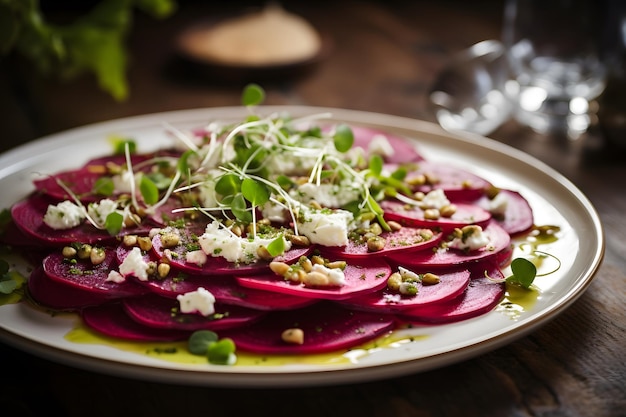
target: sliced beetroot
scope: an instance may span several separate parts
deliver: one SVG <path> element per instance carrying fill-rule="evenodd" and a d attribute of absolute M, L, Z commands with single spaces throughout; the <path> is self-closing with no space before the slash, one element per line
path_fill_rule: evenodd
<path fill-rule="evenodd" d="M 351 298 L 343 302 L 346 306 L 364 311 L 369 311 L 383 313 L 394 313 L 421 306 L 426 306 L 447 301 L 455 298 L 462 294 L 466 289 L 470 281 L 470 273 L 467 269 L 458 271 L 439 274 L 440 280 L 438 284 L 430 285 L 418 284 L 418 291 L 415 296 L 401 295 L 397 292 L 392 291 L 387 288 L 360 296 Z"/>
<path fill-rule="evenodd" d="M 505 294 L 505 284 L 501 282 L 495 282 L 493 279 L 502 279 L 503 275 L 499 270 L 491 268 L 487 271 L 491 279 L 484 277 L 484 271 L 477 269 L 466 290 L 460 297 L 443 303 L 439 303 L 427 306 L 422 306 L 407 310 L 402 312 L 402 318 L 413 323 L 425 323 L 440 324 L 454 322 L 469 319 L 486 313 L 494 309 L 502 300 Z"/>
<path fill-rule="evenodd" d="M 399 231 L 384 232 L 379 236 L 385 240 L 384 248 L 375 252 L 369 251 L 367 242 L 357 242 L 351 239 L 346 246 L 336 247 L 324 247 L 323 250 L 329 257 L 336 257 L 340 259 L 366 259 L 375 256 L 385 256 L 390 254 L 420 251 L 436 246 L 440 241 L 442 237 L 441 233 L 434 233 L 430 230 L 424 230 L 424 228 L 408 227 L 402 227 Z M 424 233 L 433 236 L 429 238 L 424 238 Z"/>
<path fill-rule="evenodd" d="M 99 305 L 109 300 L 109 298 L 100 293 L 87 292 L 79 288 L 61 283 L 52 279 L 45 274 L 42 267 L 34 269 L 30 275 L 28 281 L 28 291 L 30 296 L 37 304 L 50 309 L 66 311 L 72 311 L 89 306 Z"/>
<path fill-rule="evenodd" d="M 103 177 L 102 173 L 84 168 L 80 169 L 60 172 L 53 175 L 38 179 L 33 182 L 37 190 L 41 191 L 51 198 L 61 201 L 64 200 L 71 200 L 73 197 L 58 183 L 61 182 L 68 188 L 82 201 L 86 203 L 104 198 L 104 197 L 93 194 L 93 189 L 96 182 L 99 178 Z"/>
<path fill-rule="evenodd" d="M 110 299 L 114 299 L 135 296 L 148 293 L 147 289 L 132 280 L 127 280 L 121 283 L 117 283 L 112 281 L 106 281 L 110 271 L 117 268 L 116 255 L 114 250 L 110 248 L 106 250 L 105 260 L 100 264 L 95 266 L 88 260 L 77 260 L 75 263 L 65 259 L 60 252 L 55 252 L 47 256 L 43 262 L 43 267 L 46 274 L 52 280 L 83 291 L 88 294 L 95 294 Z"/>
<path fill-rule="evenodd" d="M 351 311 L 333 303 L 323 302 L 302 309 L 294 310 L 287 314 L 283 312 L 272 312 L 259 321 L 250 326 L 220 332 L 220 337 L 231 337 L 239 350 L 260 354 L 314 354 L 352 348 L 382 335 L 392 330 L 395 324 L 393 316 L 362 312 Z M 300 344 L 289 343 L 282 340 L 283 331 L 294 328 L 302 329 L 304 336 L 304 342 Z"/>
<path fill-rule="evenodd" d="M 379 289 L 386 285 L 386 281 L 391 273 L 390 265 L 381 258 L 375 258 L 358 264 L 349 262 L 344 270 L 345 280 L 345 286 L 308 287 L 298 283 L 293 283 L 278 275 L 271 272 L 263 274 L 248 276 L 237 276 L 236 280 L 243 287 L 251 288 L 316 299 L 340 300 Z"/>
<path fill-rule="evenodd" d="M 265 311 L 274 310 L 289 310 L 306 306 L 315 303 L 315 299 L 294 296 L 273 291 L 266 291 L 244 287 L 238 284 L 233 276 L 210 276 L 190 275 L 182 277 L 171 273 L 169 276 L 163 279 L 151 279 L 141 283 L 154 293 L 166 297 L 174 298 L 179 294 L 196 291 L 200 286 L 211 292 L 219 303 L 244 307 Z"/>
<path fill-rule="evenodd" d="M 11 209 L 11 215 L 17 227 L 24 233 L 39 243 L 59 246 L 77 242 L 88 243 L 92 244 L 97 243 L 107 243 L 115 241 L 115 237 L 108 234 L 107 230 L 101 230 L 97 229 L 90 224 L 86 222 L 71 229 L 59 230 L 52 229 L 42 221 L 49 205 L 57 203 L 40 194 L 35 194 L 30 197 L 13 205 Z"/>
<path fill-rule="evenodd" d="M 269 265 L 268 261 L 260 260 L 249 263 L 234 263 L 229 261 L 222 257 L 218 257 L 208 256 L 207 262 L 203 265 L 200 265 L 186 261 L 186 254 L 188 251 L 188 245 L 194 243 L 190 236 L 193 232 L 187 229 L 187 235 L 183 234 L 181 238 L 181 244 L 173 248 L 166 250 L 163 246 L 159 234 L 155 235 L 152 241 L 153 250 L 159 258 L 165 257 L 169 258 L 172 265 L 184 272 L 202 275 L 219 275 L 250 274 L 266 272 Z M 302 248 L 296 247 L 275 258 L 275 260 L 290 263 L 295 261 L 302 256 L 306 256 L 313 250 L 312 246 Z"/>
<path fill-rule="evenodd" d="M 408 205 L 399 201 L 385 200 L 380 203 L 381 208 L 385 211 L 384 219 L 396 221 L 404 225 L 415 227 L 435 228 L 440 229 L 445 232 L 471 224 L 475 224 L 482 227 L 487 225 L 492 217 L 490 213 L 477 205 L 464 203 L 455 203 L 456 209 L 455 213 L 449 217 L 441 217 L 437 219 L 426 219 L 424 215 L 424 210 L 414 205 Z"/>
<path fill-rule="evenodd" d="M 488 235 L 491 242 L 489 246 L 477 250 L 467 251 L 451 248 L 441 248 L 431 251 L 422 251 L 412 254 L 407 254 L 389 255 L 389 259 L 394 263 L 413 270 L 427 268 L 431 269 L 454 268 L 462 266 L 469 267 L 473 263 L 481 261 L 496 260 L 501 261 L 507 258 L 510 254 L 511 239 L 508 233 L 492 220 L 484 230 L 484 233 Z"/>
<path fill-rule="evenodd" d="M 172 329 L 162 329 L 154 328 L 142 325 L 131 319 L 126 313 L 120 302 L 113 302 L 98 306 L 86 308 L 82 310 L 81 315 L 83 321 L 87 326 L 103 335 L 124 340 L 147 342 L 169 342 L 183 340 L 189 338 L 190 332 Z"/>
<path fill-rule="evenodd" d="M 414 191 L 420 191 L 427 193 L 436 189 L 442 189 L 450 201 L 472 201 L 480 198 L 491 185 L 489 181 L 477 175 L 465 170 L 447 163 L 427 161 L 423 161 L 417 164 L 417 169 L 408 173 L 405 180 L 409 183 L 414 182 L 418 177 L 423 176 L 434 179 L 435 181 L 427 184 L 414 186 Z"/>
<path fill-rule="evenodd" d="M 360 147 L 367 152 L 370 148 L 370 143 L 380 135 L 385 138 L 393 150 L 393 154 L 383 157 L 386 162 L 391 163 L 402 164 L 416 162 L 425 160 L 417 150 L 415 145 L 405 138 L 375 129 L 359 126 L 351 126 L 354 136 L 354 147 Z"/>
<path fill-rule="evenodd" d="M 533 210 L 527 200 L 519 192 L 508 190 L 502 190 L 498 191 L 505 196 L 507 202 L 505 211 L 503 215 L 494 215 L 493 217 L 503 229 L 507 231 L 511 235 L 515 235 L 526 232 L 533 226 L 534 222 Z M 475 202 L 480 206 L 486 210 L 490 210 L 491 200 L 486 195 Z"/>
<path fill-rule="evenodd" d="M 167 298 L 152 294 L 137 298 L 128 298 L 123 300 L 122 304 L 127 314 L 135 321 L 145 326 L 154 328 L 192 331 L 199 330 L 211 330 L 216 331 L 238 327 L 255 321 L 261 318 L 265 313 L 255 310 L 231 305 L 227 306 L 215 304 L 215 313 L 205 317 L 198 313 L 178 313 L 179 302 L 175 299 Z"/>

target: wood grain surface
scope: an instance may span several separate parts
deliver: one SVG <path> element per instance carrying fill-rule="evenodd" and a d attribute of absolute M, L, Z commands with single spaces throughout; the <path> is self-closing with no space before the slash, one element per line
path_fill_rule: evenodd
<path fill-rule="evenodd" d="M 0 380 L 0 414 L 4 416 L 200 416 L 355 416 L 574 417 L 626 417 L 626 173 L 625 130 L 618 124 L 607 125 L 602 119 L 585 137 L 575 140 L 538 134 L 511 121 L 489 136 L 529 153 L 561 172 L 586 194 L 597 209 L 606 231 L 605 259 L 588 289 L 570 308 L 527 337 L 473 359 L 431 371 L 379 381 L 298 389 L 244 389 L 191 387 L 128 379 L 95 373 L 39 358 L 0 344 L 3 371 Z M 319 63 L 298 73 L 261 80 L 268 93 L 267 104 L 298 104 L 363 110 L 433 121 L 426 102 L 428 88 L 451 54 L 481 40 L 500 38 L 503 8 L 502 1 L 423 1 L 355 1 L 283 2 L 285 7 L 307 19 L 331 40 L 327 54 Z M 243 80 L 227 79 L 186 64 L 176 57 L 174 40 L 183 28 L 204 16 L 214 18 L 229 14 L 243 3 L 182 2 L 175 16 L 159 22 L 138 14 L 128 43 L 132 59 L 129 71 L 131 95 L 125 102 L 117 102 L 101 91 L 89 75 L 69 82 L 37 76 L 21 58 L 7 57 L 0 65 L 0 113 L 2 117 L 2 152 L 45 135 L 88 124 L 128 116 L 183 109 L 238 105 Z M 614 113 L 626 115 L 625 95 L 613 94 L 619 98 L 605 104 Z"/>

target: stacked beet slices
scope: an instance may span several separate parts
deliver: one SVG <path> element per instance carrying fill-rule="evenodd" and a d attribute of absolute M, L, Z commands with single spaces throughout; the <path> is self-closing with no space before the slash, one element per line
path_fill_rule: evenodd
<path fill-rule="evenodd" d="M 492 214 L 487 190 L 494 189 L 489 181 L 456 167 L 426 160 L 405 140 L 392 135 L 385 135 L 398 153 L 384 158 L 389 167 L 407 163 L 414 167 L 407 175 L 407 181 L 420 176 L 436 177 L 438 181 L 414 186 L 414 191 L 428 192 L 440 188 L 458 209 L 453 217 L 435 220 L 427 220 L 423 210 L 393 199 L 380 202 L 387 220 L 403 225 L 399 231 L 391 232 L 389 241 L 404 241 L 421 229 L 431 229 L 433 238 L 427 242 L 388 246 L 377 252 L 370 252 L 360 244 L 331 248 L 319 246 L 291 249 L 280 257 L 287 263 L 294 263 L 301 257 L 316 253 L 331 260 L 346 260 L 345 286 L 317 288 L 294 284 L 271 272 L 267 260 L 244 265 L 230 264 L 222 258 L 211 258 L 201 267 L 181 261 L 172 263 L 168 277 L 143 280 L 131 277 L 120 283 L 107 280 L 110 270 L 117 270 L 129 250 L 117 235 L 113 237 L 86 224 L 67 230 L 53 230 L 42 222 L 47 206 L 69 198 L 54 178 L 61 179 L 86 203 L 97 198 L 90 192 L 100 175 L 97 167 L 109 161 L 121 163 L 118 157 L 92 159 L 80 169 L 66 171 L 36 182 L 36 191 L 26 199 L 15 204 L 11 211 L 13 220 L 1 240 L 15 247 L 35 263 L 28 285 L 31 300 L 46 309 L 77 312 L 86 325 L 105 335 L 132 341 L 175 341 L 187 339 L 193 331 L 207 329 L 234 340 L 238 350 L 261 354 L 310 354 L 354 348 L 408 324 L 419 325 L 443 324 L 472 318 L 490 311 L 505 297 L 504 283 L 485 277 L 502 278 L 501 270 L 509 264 L 512 252 L 511 237 L 529 231 L 533 225 L 533 213 L 523 195 L 511 190 L 500 190 L 509 200 L 504 213 Z M 471 224 L 479 224 L 491 240 L 491 247 L 468 251 L 447 248 L 442 245 L 454 229 Z M 416 296 L 402 295 L 387 288 L 387 278 L 401 267 L 418 274 L 435 273 L 441 281 L 435 285 L 418 284 Z M 179 305 L 176 296 L 197 290 L 201 286 L 216 297 L 215 314 L 208 315 L 174 313 Z M 74 242 L 89 243 L 103 248 L 106 254 L 103 262 L 95 267 L 87 261 L 68 262 L 60 253 L 64 246 Z M 123 232 L 146 236 L 152 228 L 164 227 L 163 218 L 155 215 L 140 226 Z M 364 147 L 380 132 L 365 128 L 354 128 L 355 144 Z M 288 328 L 298 328 L 304 331 L 304 342 L 300 344 L 285 342 L 280 335 Z M 157 260 L 164 254 L 156 238 L 152 250 L 143 253 L 145 260 Z M 148 159 L 152 155 L 139 155 L 136 162 Z M 200 231 L 205 223 L 197 224 Z"/>

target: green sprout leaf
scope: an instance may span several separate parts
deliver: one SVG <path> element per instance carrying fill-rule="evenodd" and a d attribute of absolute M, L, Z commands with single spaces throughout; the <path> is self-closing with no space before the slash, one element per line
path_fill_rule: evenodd
<path fill-rule="evenodd" d="M 218 340 L 218 336 L 215 332 L 207 330 L 201 330 L 193 332 L 188 340 L 188 349 L 192 354 L 199 355 L 207 355 L 209 350 L 209 345 L 213 344 Z"/>
<path fill-rule="evenodd" d="M 136 153 L 137 146 L 135 141 L 131 139 L 114 136 L 109 137 L 109 141 L 113 147 L 113 155 L 124 155 L 127 144 L 128 145 L 130 154 Z"/>
<path fill-rule="evenodd" d="M 369 162 L 369 169 L 372 174 L 376 177 L 380 176 L 382 172 L 384 163 L 383 158 L 379 155 L 372 155 Z"/>
<path fill-rule="evenodd" d="M 265 97 L 265 92 L 262 87 L 256 84 L 248 84 L 244 89 L 242 95 L 242 104 L 245 106 L 254 106 L 260 104 L 264 101 Z"/>
<path fill-rule="evenodd" d="M 102 177 L 98 178 L 94 184 L 92 191 L 95 194 L 105 196 L 111 196 L 115 190 L 115 186 L 113 180 L 109 177 Z"/>
<path fill-rule="evenodd" d="M 244 197 L 251 203 L 255 206 L 259 206 L 265 204 L 269 200 L 270 196 L 270 192 L 268 188 L 262 183 L 253 179 L 249 178 L 245 178 L 242 182 L 241 186 L 241 190 Z"/>
<path fill-rule="evenodd" d="M 215 191 L 219 194 L 223 196 L 232 196 L 241 191 L 241 179 L 237 175 L 233 174 L 225 174 L 220 177 L 216 182 L 215 187 Z"/>
<path fill-rule="evenodd" d="M 122 230 L 124 218 L 123 215 L 117 212 L 113 212 L 108 214 L 105 221 L 105 227 L 107 231 L 111 236 L 115 236 Z"/>
<path fill-rule="evenodd" d="M 226 365 L 230 363 L 233 356 L 235 352 L 236 348 L 235 344 L 233 340 L 229 338 L 223 338 L 213 343 L 208 346 L 208 359 L 210 363 L 215 364 L 222 365 Z"/>
<path fill-rule="evenodd" d="M 275 257 L 284 253 L 285 249 L 285 241 L 282 235 L 281 235 L 268 244 L 266 249 L 267 249 L 271 256 Z"/>
<path fill-rule="evenodd" d="M 155 204 L 159 198 L 159 193 L 158 188 L 154 182 L 151 179 L 144 175 L 142 177 L 139 185 L 140 191 L 144 201 L 149 205 Z"/>
<path fill-rule="evenodd" d="M 526 259 L 522 258 L 515 258 L 511 263 L 510 268 L 511 266 L 512 275 L 506 278 L 506 282 L 511 284 L 515 284 L 520 286 L 526 289 L 529 289 L 533 282 L 537 274 L 537 270 L 535 265 L 530 261 Z"/>
<path fill-rule="evenodd" d="M 247 206 L 246 200 L 242 194 L 238 193 L 239 194 L 234 195 L 231 202 L 231 210 L 233 214 L 238 219 L 243 222 L 248 223 L 252 223 L 252 215 L 250 211 Z"/>
<path fill-rule="evenodd" d="M 333 137 L 335 148 L 340 152 L 344 153 L 348 151 L 352 146 L 354 141 L 354 137 L 352 129 L 347 125 L 341 124 L 336 127 L 335 133 Z"/>
<path fill-rule="evenodd" d="M 187 150 L 182 154 L 178 160 L 177 166 L 177 170 L 183 175 L 187 175 L 190 171 L 190 169 L 188 161 L 191 156 L 196 154 L 197 153 L 192 150 Z"/>

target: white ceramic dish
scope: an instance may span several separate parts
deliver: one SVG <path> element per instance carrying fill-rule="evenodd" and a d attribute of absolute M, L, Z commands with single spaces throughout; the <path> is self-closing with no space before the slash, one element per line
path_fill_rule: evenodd
<path fill-rule="evenodd" d="M 598 215 L 589 201 L 571 182 L 549 167 L 528 155 L 492 140 L 472 135 L 453 135 L 430 123 L 387 115 L 346 110 L 308 107 L 277 107 L 265 106 L 258 109 L 262 114 L 287 111 L 294 116 L 329 112 L 335 120 L 379 128 L 413 139 L 420 152 L 429 159 L 450 162 L 486 177 L 498 186 L 519 191 L 529 200 L 535 212 L 536 225 L 558 225 L 561 229 L 559 239 L 547 249 L 563 262 L 559 271 L 535 280 L 541 294 L 534 305 L 514 318 L 497 310 L 477 318 L 452 324 L 411 329 L 409 334 L 416 337 L 412 342 L 371 350 L 357 360 L 326 364 L 297 361 L 276 365 L 221 366 L 170 362 L 106 345 L 70 342 L 65 337 L 74 325 L 74 320 L 66 317 L 53 317 L 23 303 L 0 306 L 0 341 L 42 357 L 97 372 L 157 381 L 195 385 L 218 385 L 224 387 L 302 386 L 360 382 L 424 371 L 471 358 L 507 344 L 533 331 L 561 313 L 577 299 L 588 286 L 603 257 L 604 236 Z M 5 208 L 30 193 L 33 173 L 48 173 L 79 166 L 89 158 L 105 154 L 111 149 L 106 137 L 115 134 L 135 138 L 141 151 L 149 151 L 170 143 L 163 129 L 163 122 L 179 127 L 193 127 L 215 120 L 238 120 L 247 113 L 243 108 L 212 108 L 165 113 L 129 118 L 92 125 L 49 136 L 12 150 L 0 156 L 0 208 Z"/>

